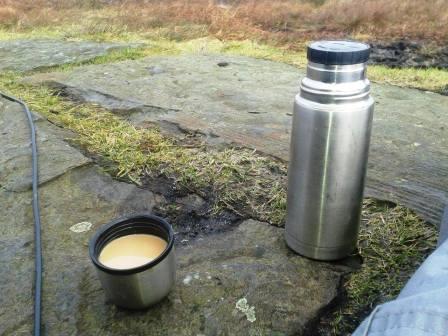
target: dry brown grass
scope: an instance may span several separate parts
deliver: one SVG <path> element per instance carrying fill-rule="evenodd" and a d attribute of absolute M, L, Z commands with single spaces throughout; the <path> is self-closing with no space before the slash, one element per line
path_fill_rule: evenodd
<path fill-rule="evenodd" d="M 305 23 L 306 18 L 313 9 L 311 5 L 287 0 L 282 0 L 275 2 L 267 0 L 245 1 L 233 6 L 227 7 L 218 6 L 214 1 L 200 0 L 187 1 L 183 0 L 170 0 L 162 2 L 154 1 L 147 1 L 145 5 L 134 2 L 130 2 L 120 5 L 120 14 L 112 19 L 118 24 L 124 25 L 133 30 L 141 30 L 162 27 L 168 27 L 175 32 L 179 27 L 192 25 L 203 27 L 202 31 L 197 29 L 195 34 L 213 35 L 218 38 L 229 39 L 242 39 L 275 40 L 279 42 L 289 42 L 288 30 L 296 28 L 300 22 Z M 190 34 L 195 32 L 190 30 Z"/>
<path fill-rule="evenodd" d="M 440 42 L 448 39 L 448 0 L 326 0 L 322 6 L 317 0 L 248 0 L 232 1 L 226 5 L 222 5 L 223 0 L 108 0 L 0 0 L 0 25 L 20 29 L 28 29 L 61 25 L 79 24 L 87 21 L 90 26 L 110 27 L 113 31 L 127 31 L 152 32 L 159 29 L 165 37 L 176 39 L 187 39 L 210 35 L 223 39 L 254 39 L 287 46 L 310 39 L 324 37 L 338 37 L 363 36 L 380 39 L 391 39 L 407 38 L 436 40 Z"/>
<path fill-rule="evenodd" d="M 329 0 L 315 13 L 315 17 L 319 20 L 326 23 L 327 28 L 354 33 L 359 33 L 388 38 L 407 38 L 447 40 L 448 36 L 448 1 L 444 0 L 369 0 L 362 1 L 350 0 Z"/>
<path fill-rule="evenodd" d="M 60 23 L 60 21 L 63 16 L 69 14 L 65 11 L 61 11 L 61 9 L 53 6 L 48 1 L 38 0 L 34 1 L 28 0 L 22 1 L 0 0 L 0 25 L 7 28 L 22 29 L 32 29 L 37 27 L 50 26 Z"/>
<path fill-rule="evenodd" d="M 10 6 L 3 6 L 1 7 L 0 8 L 0 22 L 4 25 L 13 25 L 17 23 L 17 19 L 19 15 L 18 16 L 17 10 Z"/>

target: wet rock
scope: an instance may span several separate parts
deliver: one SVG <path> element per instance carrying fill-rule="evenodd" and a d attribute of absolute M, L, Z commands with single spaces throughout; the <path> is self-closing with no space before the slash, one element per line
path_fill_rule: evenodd
<path fill-rule="evenodd" d="M 283 230 L 255 221 L 244 222 L 234 231 L 208 237 L 189 246 L 177 248 L 177 279 L 175 287 L 168 297 L 156 306 L 144 311 L 133 312 L 120 309 L 106 302 L 100 284 L 87 256 L 87 241 L 91 233 L 74 234 L 68 228 L 71 217 L 65 217 L 63 221 L 51 222 L 46 221 L 48 228 L 44 231 L 45 261 L 46 269 L 44 279 L 45 288 L 43 318 L 47 335 L 75 334 L 84 335 L 106 334 L 111 335 L 144 335 L 149 329 L 153 335 L 267 335 L 271 334 L 290 335 L 304 335 L 305 327 L 337 296 L 341 273 L 324 264 L 307 260 L 290 252 L 284 244 Z M 8 264 L 8 274 L 1 273 L 2 289 L 8 292 L 0 299 L 5 303 L 14 300 L 15 304 L 11 311 L 3 311 L 1 329 L 14 331 L 18 325 L 30 327 L 32 312 L 31 290 L 32 272 L 32 247 L 22 248 L 22 242 L 14 238 L 1 245 L 11 253 L 15 254 L 14 261 L 8 260 L 2 253 L 2 264 Z M 249 312 L 237 308 L 237 302 L 246 298 Z M 13 319 L 14 314 L 21 317 Z"/>
<path fill-rule="evenodd" d="M 156 335 L 303 335 L 305 328 L 337 295 L 342 273 L 348 270 L 331 264 L 310 261 L 294 254 L 285 245 L 282 229 L 249 219 L 232 230 L 200 238 L 183 246 L 177 241 L 177 280 L 175 288 L 167 298 L 149 310 L 135 312 L 118 309 L 105 301 L 105 297 L 88 255 L 88 242 L 94 231 L 112 219 L 126 214 L 151 212 L 164 198 L 130 184 L 116 181 L 86 159 L 86 164 L 69 166 L 60 165 L 40 188 L 43 254 L 44 258 L 43 291 L 43 331 L 45 335 L 144 335 L 150 333 Z M 31 191 L 27 189 L 10 190 L 2 187 L 0 191 L 0 263 L 2 269 L 0 279 L 0 335 L 31 334 L 33 317 L 33 288 L 34 270 L 33 217 L 31 207 Z M 47 147 L 42 142 L 45 137 L 49 148 L 57 150 L 64 145 L 63 137 L 68 133 L 57 131 L 43 119 L 38 120 L 38 138 L 45 158 Z M 0 116 L 2 121 L 20 126 L 23 114 L 15 104 L 1 101 Z M 11 134 L 4 138 L 0 150 L 0 158 L 9 139 L 20 149 L 28 147 L 28 140 L 24 133 L 17 137 Z M 178 201 L 200 207 L 204 200 L 190 195 Z M 83 156 L 72 148 L 62 152 L 66 160 Z M 19 164 L 15 173 L 23 179 L 28 179 L 26 164 Z M 40 170 L 42 177 L 48 168 L 42 163 Z M 8 162 L 21 160 L 10 154 Z"/>
<path fill-rule="evenodd" d="M 431 67 L 448 68 L 448 47 L 432 47 L 431 53 L 426 50 L 427 49 L 422 43 L 411 41 L 402 40 L 387 43 L 377 42 L 370 43 L 372 48 L 369 63 L 372 64 L 379 64 L 394 67 L 417 67 L 426 68 Z"/>
<path fill-rule="evenodd" d="M 45 328 L 50 334 L 59 335 L 65 334 L 64 325 L 76 323 L 76 313 L 73 309 L 79 300 L 77 277 L 83 274 L 87 258 L 87 242 L 95 228 L 121 215 L 139 212 L 151 212 L 157 200 L 150 191 L 140 189 L 133 185 L 116 181 L 93 164 L 77 150 L 69 146 L 62 138 L 72 134 L 61 130 L 36 115 L 36 122 L 38 138 L 41 212 L 44 262 L 44 314 Z M 33 301 L 32 288 L 34 270 L 33 217 L 31 206 L 31 193 L 29 189 L 31 157 L 26 119 L 20 106 L 0 99 L 0 124 L 3 131 L 0 135 L 0 219 L 0 262 L 3 270 L 0 275 L 0 335 L 30 334 L 32 326 Z M 53 325 L 57 325 L 61 328 L 56 332 Z M 83 230 L 78 229 L 84 221 Z"/>
<path fill-rule="evenodd" d="M 111 64 L 79 68 L 70 73 L 41 74 L 26 81 L 42 81 L 62 90 L 69 96 L 96 103 L 113 110 L 138 125 L 145 122 L 157 122 L 163 127 L 168 123 L 176 125 L 183 129 L 203 134 L 209 138 L 220 138 L 228 143 L 235 142 L 254 147 L 263 147 L 266 137 L 271 144 L 267 150 L 275 155 L 286 153 L 282 143 L 289 141 L 290 117 L 285 114 L 291 112 L 293 100 L 301 74 L 296 68 L 284 64 L 244 57 L 214 56 L 199 56 L 157 57 L 146 58 L 138 61 L 128 61 Z M 161 67 L 166 71 L 156 75 L 148 74 L 148 67 Z M 229 65 L 223 67 L 217 65 L 224 62 Z"/>
<path fill-rule="evenodd" d="M 132 185 L 112 180 L 97 167 L 90 165 L 71 170 L 40 187 L 41 213 L 44 265 L 44 276 L 43 319 L 47 335 L 63 335 L 69 330 L 76 334 L 76 323 L 80 299 L 80 282 L 89 266 L 87 247 L 89 238 L 98 227 L 117 217 L 132 213 L 151 212 L 155 202 L 152 192 L 139 189 Z M 0 215 L 2 219 L 0 227 L 0 263 L 3 269 L 0 275 L 0 334 L 16 334 L 20 328 L 26 330 L 25 334 L 29 334 L 32 323 L 33 301 L 32 291 L 34 267 L 33 220 L 31 208 L 31 191 L 16 192 L 0 191 Z M 86 221 L 92 225 L 83 230 L 73 230 L 74 226 Z"/>
<path fill-rule="evenodd" d="M 22 191 L 31 188 L 31 151 L 30 132 L 26 116 L 22 108 L 18 105 L 5 100 L 0 100 L 0 174 L 0 186 L 4 189 L 11 191 Z M 77 150 L 68 145 L 63 139 L 72 137 L 74 135 L 51 124 L 39 117 L 35 116 L 36 131 L 38 134 L 38 143 L 40 174 L 39 179 L 41 184 L 63 174 L 73 168 L 87 164 L 91 161 Z"/>
<path fill-rule="evenodd" d="M 207 237 L 189 246 L 177 249 L 179 268 L 177 286 L 166 302 L 161 304 L 161 324 L 168 324 L 170 317 L 162 315 L 165 306 L 174 304 L 177 316 L 182 316 L 168 330 L 173 334 L 237 335 L 242 334 L 268 335 L 274 333 L 289 335 L 302 335 L 306 324 L 337 295 L 337 290 L 341 274 L 321 263 L 313 262 L 295 255 L 284 245 L 283 230 L 256 221 L 250 220 L 243 223 L 233 231 Z M 245 299 L 252 314 L 239 310 L 237 304 L 241 299 Z M 188 321 L 188 312 L 197 310 L 192 321 Z"/>
<path fill-rule="evenodd" d="M 18 40 L 0 41 L 0 70 L 24 71 L 76 62 L 85 61 L 101 56 L 114 49 L 134 47 L 138 44 L 108 43 L 102 43 L 83 41 L 70 41 L 43 39 L 35 39 L 33 40 Z"/>
<path fill-rule="evenodd" d="M 254 148 L 262 152 L 288 160 L 292 105 L 303 72 L 289 65 L 244 57 L 194 55 L 190 56 L 154 57 L 105 65 L 80 67 L 69 73 L 51 74 L 41 74 L 28 79 L 29 82 L 45 83 L 57 87 L 74 98 L 98 103 L 115 111 L 134 124 L 157 123 L 163 128 L 167 124 L 204 135 L 205 140 L 214 139 L 212 143 L 236 144 Z M 366 195 L 399 203 L 411 208 L 431 223 L 439 224 L 444 206 L 448 201 L 448 146 L 446 134 L 448 123 L 446 116 L 448 97 L 421 91 L 382 84 L 372 84 L 372 94 L 376 101 Z M 154 76 L 148 73 L 147 67 L 160 67 L 165 71 Z M 177 136 L 172 127 L 165 130 Z"/>

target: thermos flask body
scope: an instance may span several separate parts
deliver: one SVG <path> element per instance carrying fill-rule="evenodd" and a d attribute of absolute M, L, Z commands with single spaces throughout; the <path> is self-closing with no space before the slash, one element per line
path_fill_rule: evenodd
<path fill-rule="evenodd" d="M 340 259 L 352 253 L 356 246 L 361 212 L 373 113 L 373 100 L 370 96 L 370 84 L 366 77 L 366 64 L 369 46 L 354 42 L 342 42 L 355 45 L 350 52 L 360 49 L 363 53 L 353 56 L 347 61 L 337 55 L 335 60 L 327 54 L 321 62 L 322 54 L 313 55 L 308 49 L 309 62 L 306 77 L 302 80 L 299 94 L 295 97 L 288 177 L 287 217 L 285 235 L 288 246 L 298 253 L 314 259 L 325 260 Z M 340 41 L 319 42 L 324 49 Z M 358 63 L 352 64 L 322 64 L 327 63 Z"/>

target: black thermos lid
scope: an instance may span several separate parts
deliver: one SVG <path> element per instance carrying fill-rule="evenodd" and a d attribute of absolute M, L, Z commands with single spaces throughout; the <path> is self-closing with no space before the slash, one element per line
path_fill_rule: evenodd
<path fill-rule="evenodd" d="M 311 62 L 328 65 L 347 65 L 367 62 L 370 52 L 370 46 L 364 43 L 352 41 L 327 41 L 322 41 L 313 42 L 308 46 L 307 53 L 307 59 Z"/>

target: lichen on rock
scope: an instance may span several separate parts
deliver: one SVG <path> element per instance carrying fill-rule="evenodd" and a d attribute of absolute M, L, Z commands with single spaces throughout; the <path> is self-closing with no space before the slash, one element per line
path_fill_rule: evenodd
<path fill-rule="evenodd" d="M 245 314 L 248 321 L 252 323 L 256 321 L 255 312 L 255 307 L 253 306 L 249 306 L 246 298 L 240 298 L 236 303 L 236 308 Z"/>

